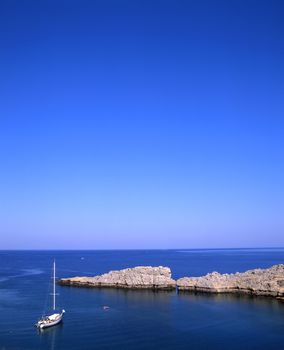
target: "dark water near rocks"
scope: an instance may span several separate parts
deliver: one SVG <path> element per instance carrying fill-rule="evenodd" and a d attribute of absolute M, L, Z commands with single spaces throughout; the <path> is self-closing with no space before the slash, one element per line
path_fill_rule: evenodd
<path fill-rule="evenodd" d="M 66 309 L 65 319 L 63 324 L 40 333 L 34 328 L 34 324 L 42 313 L 48 294 L 48 285 L 50 281 L 52 259 L 56 258 L 58 268 L 57 277 L 100 274 L 109 270 L 142 265 L 162 265 L 171 267 L 174 279 L 188 275 L 197 276 L 211 271 L 228 272 L 244 271 L 251 268 L 265 267 L 284 262 L 284 249 L 270 249 L 262 250 L 252 249 L 250 250 L 229 250 L 125 251 L 0 251 L 0 349 L 70 349 L 241 349 L 284 349 L 284 304 L 272 299 L 230 296 L 231 295 L 179 294 L 172 292 L 132 291 L 104 289 L 87 289 L 64 287 L 58 287 L 58 305 Z M 104 305 L 111 306 L 108 311 L 103 310 Z"/>

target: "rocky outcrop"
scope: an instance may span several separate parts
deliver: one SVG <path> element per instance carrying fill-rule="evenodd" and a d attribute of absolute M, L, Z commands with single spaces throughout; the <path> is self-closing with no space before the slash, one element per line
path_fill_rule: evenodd
<path fill-rule="evenodd" d="M 138 266 L 140 267 L 129 268 L 116 271 L 110 271 L 110 272 L 99 276 L 91 277 L 80 277 L 64 278 L 59 281 L 59 284 L 64 285 L 82 287 L 102 287 L 117 288 L 140 289 L 167 290 L 171 290 L 176 288 L 176 281 L 171 278 L 171 271 L 168 267 L 164 267 Z"/>
<path fill-rule="evenodd" d="M 65 286 L 90 287 L 98 288 L 102 287 L 115 288 L 140 289 L 165 290 L 173 290 L 177 287 L 179 291 L 218 293 L 234 293 L 256 295 L 275 297 L 280 300 L 284 301 L 284 265 L 280 264 L 267 269 L 256 269 L 247 271 L 243 273 L 227 274 L 221 274 L 217 272 L 210 273 L 205 276 L 199 277 L 187 277 L 181 278 L 176 281 L 171 278 L 171 270 L 167 267 L 161 267 L 141 266 L 110 272 L 99 276 L 89 277 L 79 277 L 63 278 L 58 283 Z"/>
<path fill-rule="evenodd" d="M 202 277 L 185 277 L 177 280 L 177 287 L 179 291 L 192 291 L 199 292 L 222 293 L 239 293 L 255 295 L 268 296 L 282 298 L 284 297 L 284 264 L 275 265 L 267 269 L 259 269 L 249 270 L 243 273 L 229 274 L 221 274 L 217 272 L 210 273 Z"/>

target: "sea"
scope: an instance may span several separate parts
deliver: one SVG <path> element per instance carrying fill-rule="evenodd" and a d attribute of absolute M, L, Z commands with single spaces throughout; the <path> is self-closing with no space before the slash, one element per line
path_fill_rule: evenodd
<path fill-rule="evenodd" d="M 57 295 L 58 309 L 66 309 L 63 324 L 39 332 L 34 325 L 44 312 L 49 310 L 51 299 L 50 293 L 52 264 L 56 258 L 58 278 L 83 275 L 91 276 L 118 269 L 146 265 L 171 267 L 174 279 L 186 276 L 200 276 L 213 271 L 224 273 L 240 272 L 255 268 L 266 268 L 276 264 L 284 263 L 284 249 L 182 249 L 178 250 L 144 250 L 56 251 L 0 251 L 0 350 L 71 349 L 164 349 L 258 349 L 284 349 L 284 303 L 271 298 L 229 295 L 197 294 L 189 293 L 141 291 L 137 290 L 95 289 L 57 286 Z"/>

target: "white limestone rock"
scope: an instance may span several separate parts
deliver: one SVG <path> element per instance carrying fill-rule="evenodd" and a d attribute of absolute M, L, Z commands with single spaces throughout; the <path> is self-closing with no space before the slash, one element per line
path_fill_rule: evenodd
<path fill-rule="evenodd" d="M 141 289 L 168 290 L 176 289 L 176 281 L 171 278 L 171 270 L 167 267 L 138 266 L 137 267 L 114 271 L 98 276 L 90 277 L 80 277 L 64 278 L 59 281 L 59 284 L 82 287 L 103 287 L 118 288 Z"/>
<path fill-rule="evenodd" d="M 213 272 L 201 277 L 185 277 L 177 280 L 177 284 L 178 290 L 183 291 L 209 292 L 214 293 L 242 293 L 254 295 L 258 295 L 276 297 L 284 297 L 284 264 L 275 265 L 267 269 L 259 269 L 249 270 L 243 273 L 229 274 L 220 274 L 217 272 Z"/>

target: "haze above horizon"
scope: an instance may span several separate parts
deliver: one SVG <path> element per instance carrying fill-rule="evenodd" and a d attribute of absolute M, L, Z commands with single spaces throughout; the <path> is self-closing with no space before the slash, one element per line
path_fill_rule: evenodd
<path fill-rule="evenodd" d="M 283 102 L 284 82 L 284 4 L 280 1 L 211 1 L 207 0 L 195 1 L 113 1 L 26 1 L 12 0 L 0 3 L 1 80 L 0 129 L 0 219 L 1 249 L 65 249 L 200 248 L 283 247 L 284 171 L 284 106 Z"/>

